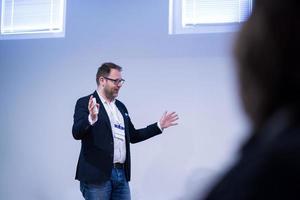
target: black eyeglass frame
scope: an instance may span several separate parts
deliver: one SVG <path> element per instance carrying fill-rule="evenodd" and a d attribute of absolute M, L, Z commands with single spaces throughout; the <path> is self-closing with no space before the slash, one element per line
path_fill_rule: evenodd
<path fill-rule="evenodd" d="M 111 81 L 116 85 L 120 85 L 119 84 L 123 85 L 125 81 L 124 79 L 113 79 L 106 77 L 102 77 L 104 78 Z"/>

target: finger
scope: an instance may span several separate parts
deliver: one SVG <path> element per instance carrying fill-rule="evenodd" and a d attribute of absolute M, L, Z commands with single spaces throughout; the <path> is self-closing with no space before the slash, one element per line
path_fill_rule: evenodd
<path fill-rule="evenodd" d="M 175 112 L 173 112 L 169 115 L 172 116 L 177 116 L 177 113 Z"/>
<path fill-rule="evenodd" d="M 179 118 L 178 115 L 174 115 L 172 116 L 168 116 L 167 120 L 169 120 L 173 121 L 178 119 Z"/>
<path fill-rule="evenodd" d="M 171 123 L 170 126 L 174 126 L 179 124 L 178 123 Z"/>
<path fill-rule="evenodd" d="M 173 122 L 178 120 L 180 118 L 176 117 L 178 118 L 173 118 L 169 120 L 169 122 Z"/>
<path fill-rule="evenodd" d="M 169 114 L 171 115 L 176 114 L 176 112 L 174 111 Z"/>
<path fill-rule="evenodd" d="M 178 115 L 174 116 L 173 115 L 172 120 L 178 120 L 179 119 Z"/>
<path fill-rule="evenodd" d="M 100 105 L 101 104 L 96 103 L 95 105 L 98 111 L 99 111 Z"/>
<path fill-rule="evenodd" d="M 160 120 L 161 121 L 166 117 L 167 113 L 167 111 L 165 111 L 162 116 Z"/>
<path fill-rule="evenodd" d="M 170 115 L 169 118 L 175 118 L 179 116 L 176 114 L 172 114 L 174 115 Z"/>
<path fill-rule="evenodd" d="M 175 115 L 176 116 L 177 115 L 176 112 L 172 112 L 168 114 L 167 117 L 173 117 Z"/>
<path fill-rule="evenodd" d="M 167 124 L 178 124 L 173 122 L 175 122 L 180 118 L 171 118 L 173 119 L 169 119 L 167 122 Z"/>
<path fill-rule="evenodd" d="M 99 108 L 99 104 L 95 103 L 97 104 L 92 104 L 90 111 L 90 114 L 94 115 L 98 114 L 99 109 L 98 111 Z M 96 108 L 98 109 L 95 109 Z"/>
<path fill-rule="evenodd" d="M 88 108 L 91 109 L 91 108 L 92 104 L 91 106 L 92 102 L 93 95 L 91 95 L 89 99 Z"/>

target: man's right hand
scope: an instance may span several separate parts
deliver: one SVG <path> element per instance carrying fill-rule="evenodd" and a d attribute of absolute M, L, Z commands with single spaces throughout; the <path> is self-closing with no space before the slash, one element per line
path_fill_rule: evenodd
<path fill-rule="evenodd" d="M 98 118 L 97 117 L 98 113 L 100 105 L 97 103 L 95 104 L 93 101 L 93 95 L 91 95 L 89 99 L 88 107 L 89 113 L 93 122 L 94 121 Z M 96 108 L 98 109 L 93 109 Z"/>

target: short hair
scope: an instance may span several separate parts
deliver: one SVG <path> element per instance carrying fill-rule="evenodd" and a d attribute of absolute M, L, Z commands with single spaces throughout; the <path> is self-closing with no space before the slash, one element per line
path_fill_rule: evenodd
<path fill-rule="evenodd" d="M 291 111 L 299 109 L 300 103 L 300 77 L 299 54 L 300 50 L 299 3 L 295 0 L 256 0 L 253 11 L 247 22 L 243 26 L 239 34 L 235 49 L 235 55 L 237 59 L 237 70 L 240 83 L 240 93 L 244 108 L 254 126 L 258 127 L 264 123 L 277 110 L 283 108 L 287 108 Z"/>
<path fill-rule="evenodd" d="M 119 66 L 119 65 L 109 62 L 105 63 L 104 63 L 98 68 L 96 76 L 96 81 L 97 85 L 101 84 L 99 83 L 99 79 L 101 76 L 105 77 L 109 75 L 111 71 L 111 69 L 115 69 L 119 71 L 122 71 L 122 67 Z"/>

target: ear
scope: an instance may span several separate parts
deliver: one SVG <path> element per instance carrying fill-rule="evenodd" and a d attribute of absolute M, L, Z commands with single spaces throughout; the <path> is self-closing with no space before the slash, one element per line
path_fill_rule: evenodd
<path fill-rule="evenodd" d="M 103 77 L 99 77 L 99 79 L 98 80 L 100 85 L 103 86 L 105 82 L 104 78 Z"/>

